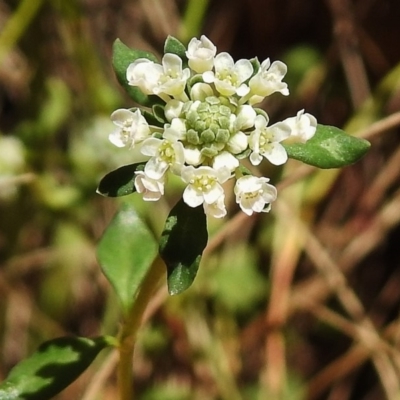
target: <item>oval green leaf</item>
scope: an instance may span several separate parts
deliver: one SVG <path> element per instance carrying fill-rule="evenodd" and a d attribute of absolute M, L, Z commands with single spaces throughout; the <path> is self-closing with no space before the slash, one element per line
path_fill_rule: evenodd
<path fill-rule="evenodd" d="M 158 96 L 145 94 L 137 87 L 129 86 L 126 76 L 126 72 L 129 65 L 139 58 L 145 58 L 151 61 L 158 62 L 157 58 L 151 53 L 140 50 L 132 49 L 125 45 L 121 40 L 117 39 L 113 45 L 113 56 L 112 60 L 114 71 L 119 82 L 133 100 L 141 105 L 150 107 L 155 104 L 162 102 L 162 101 Z"/>
<path fill-rule="evenodd" d="M 338 128 L 331 126 L 327 126 L 318 124 L 316 133 L 313 138 L 304 143 L 299 143 L 283 144 L 287 152 L 289 157 L 303 162 L 310 165 L 325 169 L 334 168 L 339 168 L 354 163 L 364 156 L 370 147 L 370 142 L 347 134 Z"/>
<path fill-rule="evenodd" d="M 105 275 L 114 288 L 121 303 L 124 312 L 127 312 L 133 304 L 136 294 L 148 272 L 157 254 L 157 244 L 155 239 L 146 224 L 131 205 L 127 204 L 123 204 L 121 208 L 117 213 L 103 235 L 97 248 L 97 254 L 99 262 Z"/>
<path fill-rule="evenodd" d="M 203 251 L 207 244 L 208 236 L 207 229 L 206 216 L 202 207 L 191 208 L 181 199 L 174 207 L 171 211 L 167 219 L 160 241 L 160 254 L 167 266 L 168 282 L 168 290 L 171 295 L 179 294 L 188 288 L 194 280 L 198 270 Z"/>
<path fill-rule="evenodd" d="M 183 63 L 183 67 L 187 67 L 188 61 L 186 54 L 186 48 L 179 40 L 172 36 L 168 36 L 165 42 L 164 47 L 164 53 L 170 53 L 175 54 L 181 58 Z"/>
<path fill-rule="evenodd" d="M 0 400 L 48 400 L 64 389 L 81 375 L 84 371 L 93 361 L 101 350 L 110 345 L 110 341 L 105 337 L 101 337 L 93 339 L 78 337 L 62 337 L 44 343 L 28 358 L 22 361 L 13 368 L 5 381 L 0 384 Z"/>
<path fill-rule="evenodd" d="M 137 191 L 134 184 L 135 176 L 135 171 L 143 170 L 145 163 L 139 163 L 137 164 L 132 164 L 123 166 L 109 173 L 102 178 L 97 189 L 97 193 L 104 196 L 109 197 L 116 197 L 128 195 Z"/>

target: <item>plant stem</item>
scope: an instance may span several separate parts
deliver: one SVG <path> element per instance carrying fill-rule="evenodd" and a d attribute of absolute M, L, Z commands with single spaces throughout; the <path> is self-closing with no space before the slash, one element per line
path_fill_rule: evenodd
<path fill-rule="evenodd" d="M 201 26 L 210 0 L 190 0 L 187 5 L 183 18 L 179 33 L 180 40 L 186 44 L 191 38 L 197 36 L 201 30 Z"/>
<path fill-rule="evenodd" d="M 133 390 L 133 385 L 132 362 L 137 333 L 140 327 L 143 315 L 148 304 L 161 278 L 165 273 L 165 268 L 160 256 L 154 262 L 140 288 L 135 301 L 128 313 L 121 329 L 119 337 L 119 354 L 120 358 L 118 368 L 118 383 L 120 394 L 120 400 L 132 400 L 134 395 Z"/>
<path fill-rule="evenodd" d="M 11 17 L 7 22 L 4 28 L 1 33 L 0 40 L 0 63 L 10 50 L 16 43 L 23 34 L 27 28 L 32 19 L 34 18 L 43 2 L 43 0 L 25 0 L 20 3 L 17 9 Z"/>

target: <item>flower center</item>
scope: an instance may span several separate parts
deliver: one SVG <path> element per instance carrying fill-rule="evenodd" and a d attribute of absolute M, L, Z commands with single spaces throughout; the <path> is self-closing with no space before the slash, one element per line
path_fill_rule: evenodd
<path fill-rule="evenodd" d="M 170 165 L 174 164 L 176 159 L 175 151 L 173 147 L 171 142 L 167 140 L 164 140 L 162 144 L 160 146 L 158 150 L 158 157 L 160 161 L 164 161 Z"/>
<path fill-rule="evenodd" d="M 211 176 L 207 175 L 201 175 L 194 177 L 190 180 L 190 184 L 194 186 L 196 190 L 203 192 L 207 192 L 210 191 L 215 184 L 217 180 L 216 177 Z"/>
<path fill-rule="evenodd" d="M 256 198 L 262 195 L 263 191 L 262 189 L 258 189 L 258 190 L 243 193 L 244 196 L 246 200 L 251 200 Z"/>
<path fill-rule="evenodd" d="M 206 98 L 204 102 L 196 102 L 191 105 L 186 113 L 187 131 L 187 141 L 192 145 L 197 146 L 200 150 L 203 156 L 208 157 L 214 157 L 224 149 L 231 136 L 232 120 L 232 107 L 229 103 L 223 104 L 220 98 L 211 96 Z"/>
<path fill-rule="evenodd" d="M 265 150 L 269 150 L 270 149 L 272 144 L 274 141 L 274 136 L 267 130 L 263 130 L 260 135 L 259 145 L 261 149 Z"/>
<path fill-rule="evenodd" d="M 216 75 L 217 79 L 221 81 L 223 81 L 235 87 L 239 86 L 238 85 L 238 77 L 236 73 L 228 69 L 224 69 L 222 70 L 217 72 Z"/>

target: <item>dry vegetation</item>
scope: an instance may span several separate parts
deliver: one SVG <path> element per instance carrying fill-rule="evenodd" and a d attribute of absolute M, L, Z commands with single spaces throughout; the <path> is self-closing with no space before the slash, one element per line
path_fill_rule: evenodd
<path fill-rule="evenodd" d="M 110 62 L 112 42 L 118 37 L 128 45 L 159 54 L 168 33 L 184 40 L 193 35 L 207 34 L 221 51 L 230 51 L 235 58 L 282 59 L 288 63 L 291 97 L 273 96 L 264 106 L 272 120 L 290 116 L 303 107 L 322 123 L 342 127 L 349 133 L 370 139 L 373 148 L 363 160 L 342 170 L 319 171 L 292 161 L 282 169 L 262 171 L 278 183 L 279 197 L 270 215 L 251 218 L 237 212 L 231 199 L 230 219 L 210 223 L 211 236 L 200 274 L 191 289 L 179 297 L 168 298 L 163 285 L 148 308 L 134 363 L 137 397 L 144 400 L 185 399 L 264 399 L 395 400 L 400 398 L 400 249 L 400 130 L 400 3 L 396 0 L 236 0 L 192 1 L 193 16 L 186 0 L 0 0 L 0 177 L 0 378 L 4 378 L 11 367 L 45 340 L 62 334 L 96 335 L 117 330 L 118 311 L 115 299 L 95 259 L 95 245 L 117 207 L 117 201 L 104 199 L 94 193 L 99 178 L 122 160 L 106 141 L 110 128 L 107 117 L 115 108 L 131 105 L 114 80 Z M 87 373 L 56 399 L 110 400 L 116 398 L 115 373 L 116 356 L 113 352 L 101 355 Z M 134 199 L 157 233 L 176 194 L 172 193 L 155 211 Z M 7 169 L 4 138 L 17 137 L 23 159 L 6 179 L 1 177 Z"/>

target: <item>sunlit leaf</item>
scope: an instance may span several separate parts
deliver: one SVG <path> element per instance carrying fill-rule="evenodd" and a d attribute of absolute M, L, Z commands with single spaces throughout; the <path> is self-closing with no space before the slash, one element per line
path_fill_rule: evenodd
<path fill-rule="evenodd" d="M 135 176 L 135 171 L 143 170 L 144 163 L 140 163 L 138 164 L 132 164 L 123 166 L 109 173 L 102 178 L 97 189 L 97 193 L 107 197 L 116 197 L 128 195 L 137 191 L 134 184 Z"/>
<path fill-rule="evenodd" d="M 125 312 L 133 305 L 135 295 L 153 262 L 157 254 L 157 244 L 155 239 L 146 224 L 140 217 L 132 206 L 128 204 L 124 204 L 115 216 L 106 230 L 101 239 L 97 249 L 97 253 L 100 264 L 105 275 L 114 288 Z"/>
<path fill-rule="evenodd" d="M 93 361 L 101 350 L 110 345 L 110 341 L 105 337 L 100 337 L 95 339 L 91 339 L 79 337 L 62 337 L 44 343 L 28 358 L 22 361 L 13 368 L 5 381 L 0 384 L 0 400 L 46 400 L 50 399 L 65 388 L 80 376 L 84 371 Z"/>
<path fill-rule="evenodd" d="M 113 48 L 113 57 L 112 61 L 115 73 L 119 82 L 133 100 L 139 104 L 145 106 L 152 106 L 152 105 L 160 102 L 159 97 L 152 95 L 146 95 L 138 88 L 129 85 L 126 76 L 126 72 L 129 65 L 139 58 L 145 58 L 155 62 L 158 62 L 157 58 L 151 53 L 140 50 L 132 49 L 125 45 L 121 40 L 117 39 L 114 43 Z"/>
<path fill-rule="evenodd" d="M 339 168 L 356 162 L 367 152 L 371 144 L 367 141 L 347 134 L 338 128 L 330 126 L 318 125 L 316 133 L 313 138 L 304 143 L 293 143 L 284 145 L 289 157 L 320 168 Z"/>
<path fill-rule="evenodd" d="M 202 207 L 191 208 L 181 199 L 171 211 L 167 219 L 160 241 L 160 254 L 167 266 L 168 282 L 168 288 L 171 295 L 178 294 L 187 289 L 192 283 L 197 273 L 203 250 L 206 246 L 208 238 L 206 216 Z"/>

